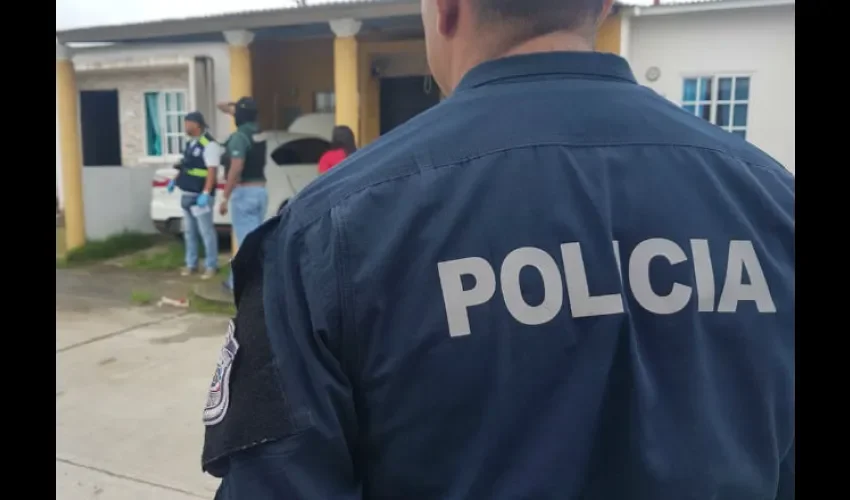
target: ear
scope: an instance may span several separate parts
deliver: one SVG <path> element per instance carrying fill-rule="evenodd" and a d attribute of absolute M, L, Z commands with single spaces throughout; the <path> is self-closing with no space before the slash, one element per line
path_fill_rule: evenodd
<path fill-rule="evenodd" d="M 613 8 L 614 0 L 604 0 L 603 7 L 601 11 L 599 19 L 597 21 L 597 27 L 600 27 L 607 18 L 611 12 L 612 8 Z"/>
<path fill-rule="evenodd" d="M 458 3 L 462 0 L 432 0 L 436 2 L 437 14 L 438 32 L 445 37 L 452 37 L 456 33 L 458 25 L 460 7 Z"/>

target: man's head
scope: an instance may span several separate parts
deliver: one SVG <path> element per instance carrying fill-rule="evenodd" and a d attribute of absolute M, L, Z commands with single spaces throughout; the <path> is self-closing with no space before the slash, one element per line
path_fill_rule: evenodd
<path fill-rule="evenodd" d="M 192 137 L 199 137 L 207 127 L 202 112 L 194 111 L 187 114 L 184 119 L 184 127 L 186 134 Z"/>
<path fill-rule="evenodd" d="M 614 0 L 422 0 L 422 13 L 429 66 L 434 77 L 445 94 L 451 93 L 465 72 L 481 62 L 509 54 L 564 50 L 592 50 L 596 29 L 610 10 Z"/>
<path fill-rule="evenodd" d="M 250 122 L 256 122 L 258 113 L 256 104 L 253 98 L 249 97 L 243 97 L 234 103 L 234 116 L 237 127 Z"/>

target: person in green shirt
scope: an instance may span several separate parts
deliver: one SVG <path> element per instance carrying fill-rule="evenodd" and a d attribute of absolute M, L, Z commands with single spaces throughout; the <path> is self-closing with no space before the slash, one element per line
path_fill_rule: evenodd
<path fill-rule="evenodd" d="M 233 116 L 237 127 L 225 143 L 225 159 L 222 163 L 225 167 L 226 183 L 222 193 L 222 199 L 219 209 L 221 216 L 231 213 L 231 228 L 235 235 L 237 246 L 241 245 L 247 235 L 263 223 L 268 207 L 268 194 L 266 188 L 265 168 L 266 156 L 266 144 L 264 140 L 259 141 L 255 138 L 260 131 L 257 121 L 258 110 L 255 101 L 250 97 L 242 97 L 237 102 L 219 104 L 219 109 Z M 232 272 L 225 286 L 232 290 Z"/>

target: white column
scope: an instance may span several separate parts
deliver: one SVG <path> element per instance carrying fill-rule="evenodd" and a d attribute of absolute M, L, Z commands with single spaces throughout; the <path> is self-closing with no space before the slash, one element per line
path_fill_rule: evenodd
<path fill-rule="evenodd" d="M 344 38 L 353 37 L 357 35 L 362 27 L 362 22 L 358 20 L 347 18 L 349 19 L 340 19 L 332 20 L 329 22 L 332 32 L 339 38 Z"/>
<path fill-rule="evenodd" d="M 253 32 L 245 30 L 229 30 L 223 32 L 224 38 L 230 46 L 241 47 L 246 47 L 251 44 L 255 36 Z"/>

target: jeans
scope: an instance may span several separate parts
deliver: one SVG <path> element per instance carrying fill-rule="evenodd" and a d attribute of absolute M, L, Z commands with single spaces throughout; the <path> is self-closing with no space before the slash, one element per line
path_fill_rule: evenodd
<path fill-rule="evenodd" d="M 232 229 L 236 239 L 237 246 L 241 246 L 247 235 L 262 224 L 265 220 L 268 206 L 268 196 L 266 188 L 262 186 L 238 186 L 232 191 L 230 205 Z M 233 289 L 233 275 L 231 271 L 226 286 Z"/>
<path fill-rule="evenodd" d="M 215 270 L 218 266 L 218 242 L 213 220 L 213 210 L 215 206 L 211 198 L 208 212 L 198 215 L 192 214 L 191 207 L 196 205 L 198 194 L 194 193 L 183 193 L 181 199 L 181 206 L 183 210 L 184 220 L 185 263 L 188 269 L 197 269 L 199 256 L 198 249 L 198 242 L 199 236 L 203 243 L 205 258 L 205 268 Z"/>

